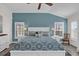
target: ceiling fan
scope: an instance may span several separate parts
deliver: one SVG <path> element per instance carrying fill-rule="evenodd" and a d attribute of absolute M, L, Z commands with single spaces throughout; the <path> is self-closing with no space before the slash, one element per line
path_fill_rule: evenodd
<path fill-rule="evenodd" d="M 46 5 L 51 6 L 54 4 L 52 3 L 45 3 Z M 41 7 L 41 5 L 43 3 L 39 3 L 38 8 L 39 11 Z"/>
<path fill-rule="evenodd" d="M 43 3 L 49 6 L 52 6 L 54 4 L 52 3 Z M 39 3 L 38 8 L 38 10 L 40 10 L 42 3 Z M 31 3 L 26 3 L 29 4 Z"/>

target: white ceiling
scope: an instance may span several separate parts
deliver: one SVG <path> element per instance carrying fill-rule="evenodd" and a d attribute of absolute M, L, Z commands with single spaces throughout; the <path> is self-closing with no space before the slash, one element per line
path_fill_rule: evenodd
<path fill-rule="evenodd" d="M 44 4 L 43 3 L 40 10 L 36 9 L 38 8 L 38 3 L 35 4 L 35 3 L 28 4 L 24 3 L 15 3 L 17 4 L 14 3 L 10 4 L 12 3 L 8 4 L 4 4 L 5 6 L 9 8 L 12 12 L 21 12 L 19 13 L 25 12 L 23 13 L 32 12 L 47 12 L 48 13 L 49 12 L 58 16 L 66 17 L 71 15 L 75 13 L 76 12 L 78 12 L 79 8 L 79 4 L 77 3 L 53 3 L 53 6 L 49 7 L 48 5 Z"/>

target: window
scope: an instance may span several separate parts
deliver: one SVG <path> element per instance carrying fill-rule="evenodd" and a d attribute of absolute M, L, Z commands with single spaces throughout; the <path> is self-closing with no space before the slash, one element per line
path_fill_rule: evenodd
<path fill-rule="evenodd" d="M 24 22 L 15 22 L 15 38 L 23 37 L 24 35 Z"/>
<path fill-rule="evenodd" d="M 2 16 L 0 16 L 0 33 L 4 32 L 3 31 L 2 22 Z"/>
<path fill-rule="evenodd" d="M 55 22 L 54 27 L 55 28 L 54 31 L 54 36 L 58 38 L 63 38 L 64 36 L 64 22 Z"/>
<path fill-rule="evenodd" d="M 71 21 L 71 38 L 76 40 L 78 38 L 77 34 L 78 35 L 77 31 L 78 32 L 77 28 L 78 30 L 78 25 L 77 21 L 73 21 L 72 23 Z"/>

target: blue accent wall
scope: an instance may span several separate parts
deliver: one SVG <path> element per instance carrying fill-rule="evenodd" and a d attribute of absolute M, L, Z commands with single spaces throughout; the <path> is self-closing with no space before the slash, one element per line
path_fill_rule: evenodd
<path fill-rule="evenodd" d="M 14 23 L 17 22 L 26 22 L 24 23 L 28 24 L 29 27 L 49 27 L 54 26 L 54 22 L 64 22 L 65 27 L 64 28 L 65 30 L 63 31 L 67 32 L 67 19 L 65 18 L 54 15 L 47 13 L 13 13 L 12 16 L 13 17 L 13 21 L 11 22 L 13 22 L 12 27 L 13 25 L 12 29 L 13 28 L 12 32 L 13 31 L 12 35 L 13 33 L 13 38 L 15 33 L 14 32 Z"/>

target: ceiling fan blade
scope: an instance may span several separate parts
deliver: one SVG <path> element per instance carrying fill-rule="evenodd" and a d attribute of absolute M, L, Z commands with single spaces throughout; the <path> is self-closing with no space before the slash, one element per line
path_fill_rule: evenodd
<path fill-rule="evenodd" d="M 52 6 L 54 4 L 52 3 L 44 3 L 48 5 L 48 6 Z"/>
<path fill-rule="evenodd" d="M 41 8 L 41 3 L 39 3 L 38 10 Z"/>

